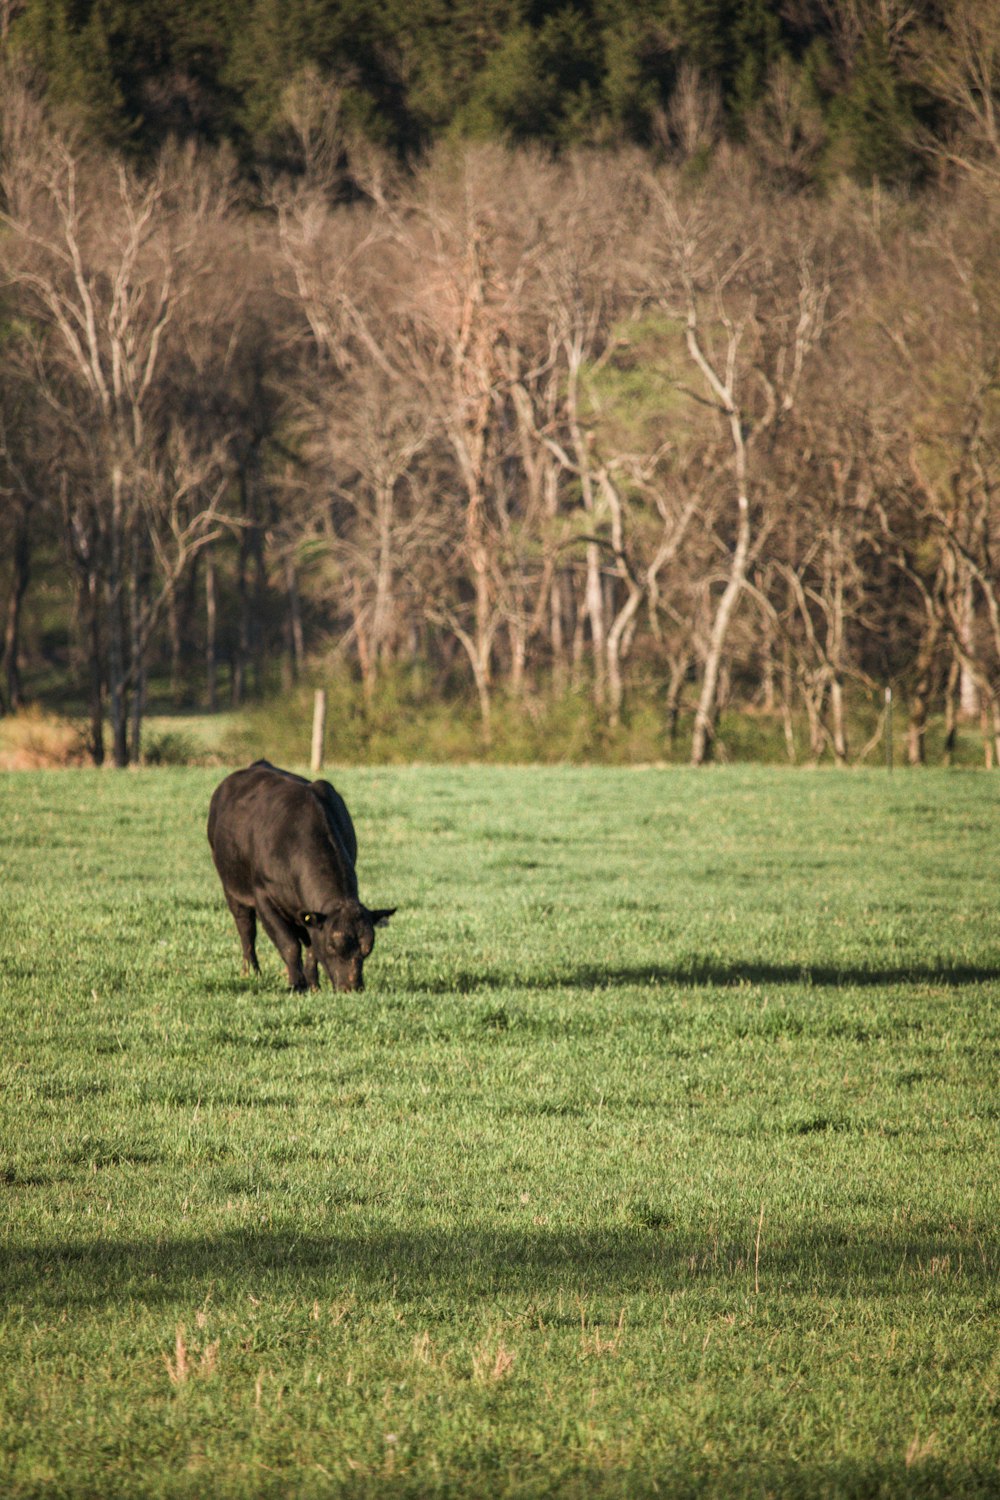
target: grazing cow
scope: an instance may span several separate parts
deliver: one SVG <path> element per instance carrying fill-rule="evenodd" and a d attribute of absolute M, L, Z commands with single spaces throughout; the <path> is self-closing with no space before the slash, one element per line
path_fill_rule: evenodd
<path fill-rule="evenodd" d="M 261 760 L 226 777 L 215 790 L 209 807 L 208 832 L 213 858 L 241 939 L 245 972 L 260 972 L 255 947 L 257 916 L 286 964 L 291 989 L 319 988 L 318 960 L 323 964 L 336 990 L 363 990 L 363 963 L 374 946 L 374 927 L 385 924 L 396 909 L 370 910 L 359 901 L 355 862 L 358 842 L 345 802 L 327 780 L 311 782 Z"/>

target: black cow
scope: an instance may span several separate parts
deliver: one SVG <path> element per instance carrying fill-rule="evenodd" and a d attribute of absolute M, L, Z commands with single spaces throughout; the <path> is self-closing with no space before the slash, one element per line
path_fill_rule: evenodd
<path fill-rule="evenodd" d="M 355 864 L 357 844 L 354 826 L 342 798 L 327 780 L 311 782 L 262 760 L 225 778 L 215 790 L 209 807 L 208 832 L 213 858 L 241 939 L 245 972 L 260 972 L 255 947 L 257 916 L 285 962 L 290 986 L 295 990 L 319 987 L 318 959 L 323 964 L 336 990 L 363 990 L 363 963 L 374 946 L 374 927 L 385 924 L 396 909 L 370 910 L 359 901 Z"/>

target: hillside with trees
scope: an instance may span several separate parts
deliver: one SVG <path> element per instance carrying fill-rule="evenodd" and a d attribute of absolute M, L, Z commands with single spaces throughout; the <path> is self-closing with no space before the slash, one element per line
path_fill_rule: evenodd
<path fill-rule="evenodd" d="M 640 6 L 625 0 L 478 0 L 402 0 L 390 7 L 367 0 L 209 0 L 195 8 L 178 0 L 7 0 L 5 26 L 10 50 L 36 70 L 50 100 L 73 109 L 97 140 L 146 160 L 171 137 L 230 143 L 247 173 L 302 165 L 301 144 L 287 110 L 287 90 L 317 83 L 336 89 L 345 127 L 411 163 L 440 139 L 486 139 L 556 148 L 635 145 L 664 149 L 692 144 L 684 105 L 697 79 L 724 136 L 788 158 L 783 168 L 801 181 L 821 182 L 844 173 L 908 183 L 926 171 L 916 137 L 945 141 L 956 122 L 956 103 L 934 74 L 947 48 L 963 44 L 949 6 L 892 0 L 653 0 Z"/>
<path fill-rule="evenodd" d="M 196 11 L 173 0 L 9 0 L 0 10 L 3 57 L 0 193 L 4 275 L 0 371 L 0 594 L 5 712 L 37 699 L 87 712 L 90 755 L 122 766 L 141 756 L 143 718 L 153 700 L 212 710 L 292 685 L 310 670 L 351 679 L 366 704 L 391 680 L 429 702 L 474 702 L 484 748 L 496 738 L 498 715 L 544 716 L 546 704 L 573 700 L 611 733 L 640 711 L 655 715 L 662 749 L 701 763 L 720 753 L 720 715 L 740 711 L 770 722 L 790 755 L 848 763 L 871 752 L 886 686 L 903 698 L 908 760 L 952 751 L 960 724 L 975 724 L 989 764 L 1000 760 L 1000 266 L 1000 12 L 969 0 L 948 7 L 895 0 L 659 0 L 653 4 L 400 4 L 209 0 Z"/>

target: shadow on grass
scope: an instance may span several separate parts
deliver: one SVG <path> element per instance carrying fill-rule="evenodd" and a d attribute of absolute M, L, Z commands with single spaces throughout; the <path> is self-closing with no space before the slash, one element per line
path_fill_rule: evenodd
<path fill-rule="evenodd" d="M 460 1473 L 445 1467 L 441 1476 L 436 1473 L 432 1491 L 454 1497 L 516 1494 L 530 1500 L 558 1495 L 559 1500 L 643 1500 L 655 1496 L 672 1500 L 760 1500 L 764 1497 L 779 1497 L 783 1500 L 907 1500 L 956 1500 L 994 1500 L 998 1492 L 995 1466 L 955 1463 L 929 1456 L 875 1459 L 798 1462 L 791 1458 L 781 1463 L 744 1458 L 737 1462 L 703 1459 L 684 1451 L 623 1466 L 608 1463 L 597 1467 L 566 1462 L 556 1478 L 547 1472 L 541 1475 L 537 1461 L 527 1468 L 513 1443 L 501 1455 L 494 1449 L 467 1457 Z M 369 1473 L 350 1488 L 350 1493 L 371 1500 L 424 1500 L 429 1491 L 426 1473 L 394 1474 L 390 1477 Z M 288 1479 L 272 1480 L 255 1472 L 255 1495 L 261 1500 L 285 1500 Z"/>
<path fill-rule="evenodd" d="M 529 1302 L 566 1291 L 607 1298 L 617 1308 L 623 1295 L 643 1296 L 712 1284 L 754 1291 L 754 1227 L 742 1239 L 674 1230 L 661 1217 L 638 1213 L 636 1223 L 575 1231 L 526 1226 L 523 1230 L 474 1226 L 439 1229 L 300 1232 L 295 1228 L 240 1228 L 203 1236 L 126 1240 L 79 1240 L 0 1248 L 0 1282 L 6 1303 L 56 1310 L 143 1302 L 152 1305 L 200 1297 L 203 1286 L 225 1287 L 227 1300 L 253 1294 L 292 1295 L 305 1286 L 310 1297 L 352 1288 L 369 1296 L 420 1300 L 437 1299 L 452 1309 L 484 1299 Z M 958 1231 L 905 1238 L 888 1234 L 861 1239 L 833 1228 L 820 1232 L 804 1230 L 782 1243 L 763 1242 L 758 1268 L 761 1294 L 887 1296 L 965 1293 L 999 1303 L 1000 1241 Z M 579 1313 L 575 1307 L 566 1315 L 575 1323 Z"/>
<path fill-rule="evenodd" d="M 1000 981 L 999 966 L 902 964 L 879 968 L 799 964 L 743 963 L 696 957 L 687 963 L 674 965 L 603 966 L 596 964 L 583 964 L 536 974 L 517 975 L 488 970 L 462 970 L 407 985 L 415 993 L 464 994 L 501 989 L 547 990 L 564 989 L 591 990 L 626 986 L 645 987 L 736 987 L 742 985 L 790 985 L 836 989 L 918 985 L 959 988 Z"/>
<path fill-rule="evenodd" d="M 479 1472 L 470 1486 L 461 1478 L 448 1494 L 515 1493 L 527 1498 L 557 1494 L 560 1500 L 643 1500 L 655 1496 L 678 1500 L 762 1500 L 762 1496 L 790 1500 L 932 1500 L 932 1496 L 966 1500 L 997 1496 L 996 1469 L 926 1457 L 909 1465 L 904 1458 L 866 1461 L 834 1460 L 828 1463 L 786 1461 L 780 1464 L 750 1460 L 735 1463 L 703 1461 L 681 1451 L 664 1462 L 620 1468 L 613 1466 L 575 1468 L 558 1480 L 555 1490 L 543 1482 L 537 1487 L 529 1473 L 516 1490 L 498 1489 L 498 1477 Z M 418 1482 L 408 1486 L 397 1479 L 366 1479 L 363 1493 L 370 1500 L 408 1500 L 425 1495 Z M 500 1470 L 506 1480 L 509 1455 Z"/>

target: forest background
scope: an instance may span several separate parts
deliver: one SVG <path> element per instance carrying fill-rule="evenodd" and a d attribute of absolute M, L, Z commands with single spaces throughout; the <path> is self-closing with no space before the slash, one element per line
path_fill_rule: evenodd
<path fill-rule="evenodd" d="M 973 731 L 978 759 L 1000 762 L 1000 402 L 1000 7 L 975 0 L 716 0 L 540 4 L 519 0 L 405 0 L 393 7 L 328 0 L 4 0 L 0 5 L 0 604 L 4 634 L 0 706 L 12 723 L 31 702 L 85 719 L 78 754 L 119 765 L 169 752 L 142 730 L 151 709 L 219 711 L 280 695 L 290 723 L 310 681 L 335 685 L 340 747 L 364 754 L 709 759 L 739 752 L 856 762 L 885 742 L 887 689 L 902 706 L 904 756 L 956 758 Z"/>

